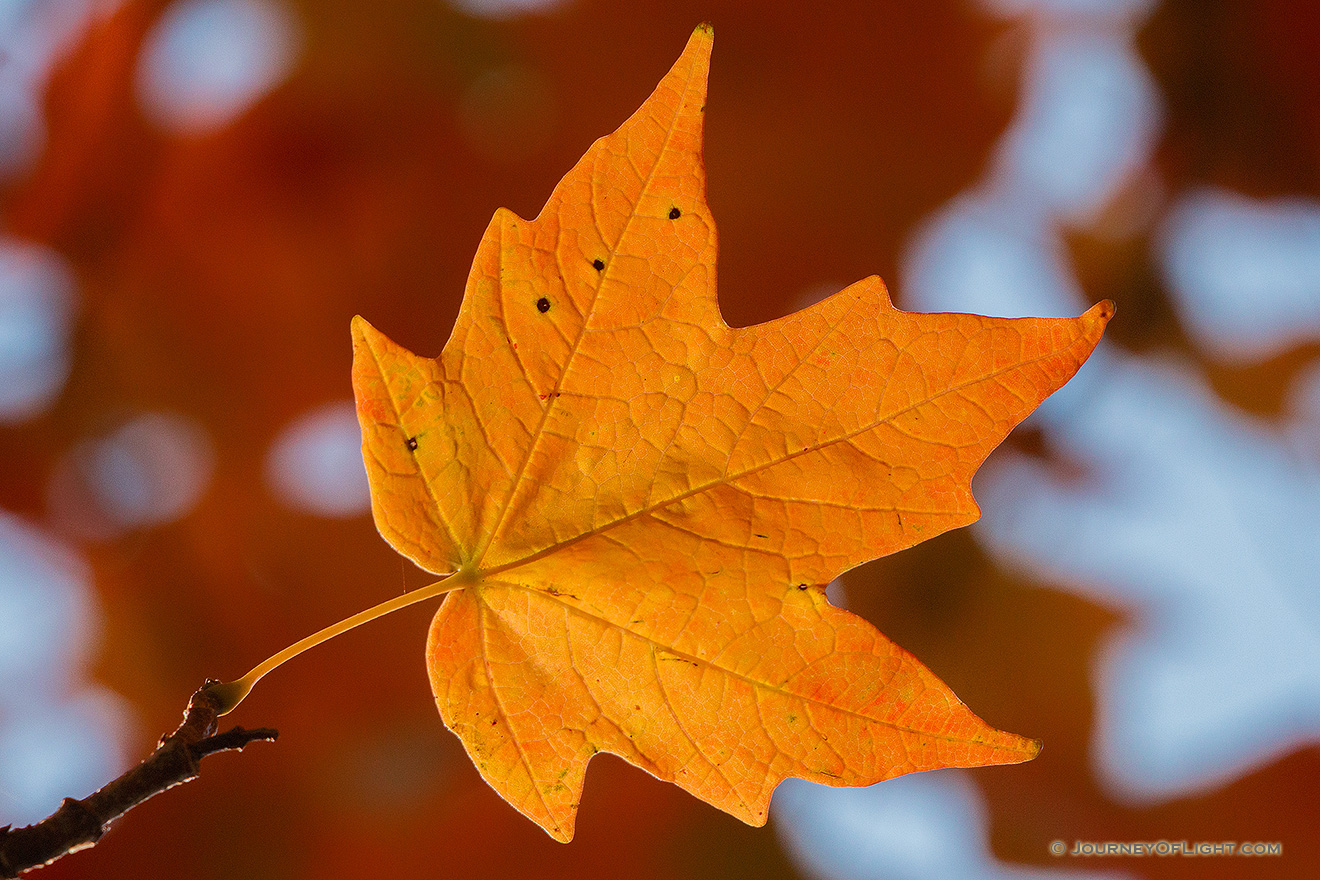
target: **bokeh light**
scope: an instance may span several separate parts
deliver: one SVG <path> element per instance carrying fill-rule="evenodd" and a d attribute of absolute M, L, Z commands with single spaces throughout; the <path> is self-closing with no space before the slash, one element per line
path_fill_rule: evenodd
<path fill-rule="evenodd" d="M 288 75 L 296 60 L 301 39 L 299 25 L 290 10 L 279 0 L 175 0 L 149 33 L 138 69 L 137 88 L 140 102 L 147 115 L 167 129 L 181 134 L 199 134 L 219 128 L 254 104 Z"/>
<path fill-rule="evenodd" d="M 21 422 L 44 411 L 61 392 L 71 367 L 70 335 L 75 299 L 73 279 L 63 260 L 49 248 L 0 237 L 0 424 Z"/>
<path fill-rule="evenodd" d="M 818 880 L 1022 880 L 1049 877 L 1058 880 L 1118 880 L 1124 874 L 1098 871 L 1044 871 L 1000 862 L 993 856 L 988 843 L 988 818 L 982 796 L 969 774 L 954 769 L 909 775 L 865 788 L 835 789 L 797 779 L 786 780 L 774 795 L 773 814 L 776 829 L 807 875 Z"/>
<path fill-rule="evenodd" d="M 0 823 L 27 824 L 51 812 L 64 796 L 84 797 L 123 769 L 129 712 L 121 701 L 104 688 L 83 684 L 84 665 L 95 648 L 97 610 L 89 565 L 72 550 L 52 540 L 33 525 L 0 510 Z"/>
<path fill-rule="evenodd" d="M 94 621 L 96 606 L 88 564 L 71 551 L 45 536 L 34 526 L 8 513 L 0 512 L 0 621 L 4 621 L 4 637 L 0 641 L 0 680 L 6 685 L 0 691 L 0 704 L 26 701 L 34 691 L 55 695 L 69 686 L 87 656 L 96 635 Z"/>
<path fill-rule="evenodd" d="M 1291 456 L 1273 431 L 1223 407 L 1180 366 L 1125 360 L 1112 364 L 1092 389 L 1088 403 L 1051 426 L 1050 442 L 1073 461 L 1085 461 L 1095 476 L 1084 482 L 1069 480 L 1020 455 L 1002 455 L 978 478 L 979 495 L 998 512 L 978 526 L 978 533 L 1005 559 L 1132 613 L 1134 619 L 1108 640 L 1094 666 L 1100 694 L 1095 760 L 1117 796 L 1153 802 L 1215 787 L 1320 737 L 1320 606 L 1310 589 L 1311 573 L 1320 567 L 1320 542 L 1311 540 L 1320 517 L 1320 469 Z"/>
<path fill-rule="evenodd" d="M 24 171 L 36 159 L 45 140 L 45 128 L 40 109 L 42 94 L 53 67 L 96 17 L 112 14 L 117 0 L 7 0 L 0 4 L 0 91 L 0 180 Z"/>
<path fill-rule="evenodd" d="M 455 9 L 474 16 L 496 19 L 504 19 L 532 13 L 549 13 L 569 0 L 447 0 Z"/>
<path fill-rule="evenodd" d="M 325 517 L 346 517 L 359 515 L 370 511 L 370 493 L 362 456 L 361 434 L 353 402 L 345 401 L 322 406 L 305 413 L 286 426 L 274 442 L 266 459 L 266 479 L 271 489 L 282 502 L 297 510 Z"/>
<path fill-rule="evenodd" d="M 1106 27 L 1086 27 L 1086 21 L 1042 27 L 1028 57 L 1023 102 L 1015 121 L 1000 143 L 990 188 L 1011 190 L 1014 198 L 1030 200 L 1052 215 L 1084 224 L 1112 200 L 1119 187 L 1148 161 L 1161 124 L 1159 100 L 1154 85 L 1133 44 L 1131 34 Z"/>
<path fill-rule="evenodd" d="M 1290 439 L 1297 453 L 1305 460 L 1320 462 L 1320 359 L 1310 365 L 1298 375 L 1289 390 L 1287 410 L 1289 416 L 1288 427 L 1292 435 Z"/>
<path fill-rule="evenodd" d="M 105 435 L 73 446 L 58 467 L 50 485 L 49 502 L 53 517 L 71 531 L 83 537 L 106 540 L 132 530 L 171 522 L 188 513 L 208 487 L 214 467 L 214 453 L 207 431 L 194 421 L 174 413 L 147 413 L 134 418 Z"/>
<path fill-rule="evenodd" d="M 1158 244 L 1163 271 L 1181 318 L 1198 343 L 1220 359 L 1253 360 L 1268 357 L 1306 340 L 1320 338 L 1320 200 L 1289 198 L 1260 201 L 1217 189 L 1200 189 L 1183 194 L 1163 222 Z"/>

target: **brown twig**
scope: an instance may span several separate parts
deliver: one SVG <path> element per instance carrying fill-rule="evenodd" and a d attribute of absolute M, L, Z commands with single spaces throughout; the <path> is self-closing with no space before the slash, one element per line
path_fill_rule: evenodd
<path fill-rule="evenodd" d="M 268 727 L 249 730 L 239 727 L 216 734 L 217 702 L 205 689 L 213 682 L 208 681 L 192 695 L 181 724 L 174 732 L 163 737 L 155 751 L 140 763 L 84 799 L 66 798 L 55 812 L 41 822 L 15 829 L 5 826 L 0 829 L 0 878 L 14 878 L 30 868 L 46 865 L 62 856 L 94 845 L 113 821 L 133 807 L 173 786 L 193 780 L 199 773 L 199 762 L 203 757 L 220 751 L 241 749 L 253 741 L 275 741 L 279 732 Z"/>

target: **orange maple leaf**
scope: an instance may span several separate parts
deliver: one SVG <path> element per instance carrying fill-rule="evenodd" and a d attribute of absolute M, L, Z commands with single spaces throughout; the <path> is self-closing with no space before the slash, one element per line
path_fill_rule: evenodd
<path fill-rule="evenodd" d="M 617 132 L 597 142 L 560 183 L 535 221 L 498 210 L 480 243 L 455 329 L 438 359 L 419 358 L 359 319 L 354 319 L 354 381 L 377 527 L 392 546 L 426 570 L 450 576 L 422 593 L 449 592 L 431 625 L 426 660 L 440 713 L 494 789 L 558 840 L 570 840 L 588 761 L 609 751 L 751 824 L 764 824 L 774 786 L 790 775 L 835 785 L 864 785 L 916 770 L 1019 762 L 1036 756 L 1039 743 L 986 726 L 925 667 L 861 618 L 828 604 L 823 587 L 841 572 L 978 518 L 969 482 L 977 467 L 1018 421 L 1072 376 L 1097 343 L 1113 308 L 1104 302 L 1077 319 L 1010 319 L 898 312 L 878 277 L 866 279 L 803 311 L 753 328 L 729 328 L 720 317 L 715 291 L 716 232 L 705 198 L 701 138 L 712 31 L 702 25 L 656 91 Z"/>

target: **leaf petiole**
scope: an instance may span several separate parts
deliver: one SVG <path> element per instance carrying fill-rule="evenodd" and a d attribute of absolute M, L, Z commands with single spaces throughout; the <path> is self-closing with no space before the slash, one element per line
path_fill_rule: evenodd
<path fill-rule="evenodd" d="M 477 579 L 474 573 L 465 569 L 451 574 L 436 582 L 392 598 L 335 623 L 291 645 L 259 664 L 242 677 L 233 681 L 210 685 L 204 690 L 217 703 L 217 715 L 226 715 L 243 701 L 257 682 L 272 670 L 305 651 L 351 629 L 392 612 L 476 583 Z"/>

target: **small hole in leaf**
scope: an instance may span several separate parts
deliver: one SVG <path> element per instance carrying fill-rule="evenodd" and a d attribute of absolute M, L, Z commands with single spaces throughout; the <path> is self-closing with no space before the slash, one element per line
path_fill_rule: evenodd
<path fill-rule="evenodd" d="M 551 306 L 550 302 L 547 298 L 543 297 L 537 301 L 536 306 L 539 312 L 544 313 L 548 312 Z"/>
<path fill-rule="evenodd" d="M 673 220 L 677 219 L 681 216 L 681 212 L 679 208 L 673 207 L 670 211 L 668 215 L 669 219 Z"/>
<path fill-rule="evenodd" d="M 605 265 L 603 261 L 599 259 L 594 260 L 592 265 L 597 271 L 601 271 L 604 269 Z"/>
<path fill-rule="evenodd" d="M 406 442 L 408 449 L 415 451 L 418 447 L 418 440 L 414 437 L 409 437 Z"/>

